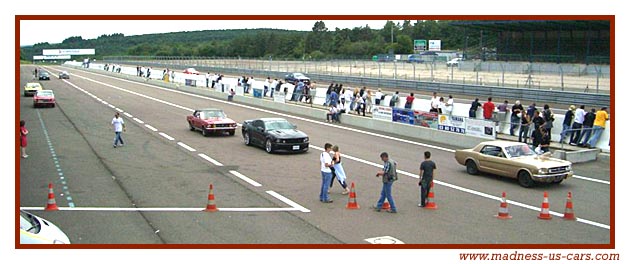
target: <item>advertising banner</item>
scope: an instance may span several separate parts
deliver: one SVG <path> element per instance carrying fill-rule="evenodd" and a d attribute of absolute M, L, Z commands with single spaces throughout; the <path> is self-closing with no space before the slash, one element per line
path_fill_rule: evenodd
<path fill-rule="evenodd" d="M 466 118 L 465 117 L 457 116 L 443 115 L 439 115 L 438 130 L 440 130 L 452 132 L 456 133 L 465 134 L 466 132 L 466 121 L 465 123 Z"/>
<path fill-rule="evenodd" d="M 438 127 L 438 113 L 434 112 L 416 111 L 414 111 L 414 117 L 415 119 L 414 124 L 420 126 L 435 129 L 439 128 Z"/>
<path fill-rule="evenodd" d="M 414 51 L 424 51 L 426 50 L 427 42 L 426 40 L 414 40 Z"/>
<path fill-rule="evenodd" d="M 34 57 L 33 55 L 33 60 L 60 60 L 71 59 L 71 56 L 69 55 L 35 55 Z"/>
<path fill-rule="evenodd" d="M 381 106 L 374 106 L 372 110 L 372 117 L 375 119 L 383 120 L 392 122 L 393 117 L 392 107 Z"/>
<path fill-rule="evenodd" d="M 285 96 L 286 96 L 283 91 L 279 91 L 275 92 L 273 97 L 274 101 L 274 102 L 281 103 L 285 103 Z"/>
<path fill-rule="evenodd" d="M 398 108 L 393 108 L 392 113 L 392 121 L 402 123 L 409 124 L 413 125 L 415 119 L 414 115 L 414 111 L 410 109 Z"/>
<path fill-rule="evenodd" d="M 42 51 L 42 55 L 94 55 L 95 53 L 95 49 L 43 49 Z"/>
<path fill-rule="evenodd" d="M 429 51 L 440 51 L 441 49 L 441 40 L 429 40 Z"/>
<path fill-rule="evenodd" d="M 496 139 L 495 122 L 481 119 L 465 118 L 465 126 L 466 124 L 465 134 L 468 135 L 486 138 L 491 139 Z"/>

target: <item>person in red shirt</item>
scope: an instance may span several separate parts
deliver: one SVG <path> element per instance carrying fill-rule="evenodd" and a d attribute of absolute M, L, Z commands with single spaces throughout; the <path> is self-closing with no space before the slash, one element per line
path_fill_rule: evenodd
<path fill-rule="evenodd" d="M 494 113 L 495 106 L 492 102 L 492 97 L 489 97 L 487 103 L 486 101 L 483 105 L 483 113 L 484 119 L 492 119 L 493 111 Z"/>
<path fill-rule="evenodd" d="M 414 95 L 414 93 L 410 93 L 410 95 L 406 97 L 406 101 L 405 106 L 406 109 L 411 109 L 412 107 L 413 102 L 415 98 Z"/>

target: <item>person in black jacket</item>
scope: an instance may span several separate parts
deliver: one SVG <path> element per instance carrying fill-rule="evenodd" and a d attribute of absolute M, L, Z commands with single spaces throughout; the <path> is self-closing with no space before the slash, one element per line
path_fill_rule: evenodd
<path fill-rule="evenodd" d="M 565 114 L 564 120 L 563 123 L 563 129 L 561 135 L 560 143 L 565 144 L 564 139 L 568 137 L 568 130 L 572 129 L 571 128 L 571 125 L 575 115 L 574 116 L 575 106 L 571 105 Z"/>
<path fill-rule="evenodd" d="M 583 126 L 583 132 L 582 136 L 578 141 L 578 142 L 582 142 L 577 146 L 584 147 L 590 138 L 592 130 L 592 129 L 596 115 L 596 109 L 592 107 L 591 112 L 588 112 L 585 116 Z"/>
<path fill-rule="evenodd" d="M 469 117 L 474 118 L 476 118 L 476 114 L 479 106 L 482 106 L 480 102 L 479 104 L 479 98 L 476 98 L 472 103 L 470 108 L 469 111 Z"/>

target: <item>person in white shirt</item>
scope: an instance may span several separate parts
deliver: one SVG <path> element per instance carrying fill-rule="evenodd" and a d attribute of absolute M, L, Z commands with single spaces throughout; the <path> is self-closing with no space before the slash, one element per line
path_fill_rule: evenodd
<path fill-rule="evenodd" d="M 206 82 L 206 87 L 208 88 L 210 87 L 209 83 L 210 85 L 210 79 L 211 77 L 210 72 L 207 72 L 206 76 L 205 74 Z"/>
<path fill-rule="evenodd" d="M 114 118 L 113 118 L 111 123 L 114 129 L 115 135 L 113 146 L 115 149 L 117 146 L 117 144 L 119 141 L 122 147 L 124 145 L 124 143 L 121 135 L 124 130 L 126 133 L 126 129 L 124 121 L 120 116 L 120 115 L 117 111 Z"/>
<path fill-rule="evenodd" d="M 271 84 L 271 80 L 269 76 L 265 81 L 264 84 L 263 97 L 266 97 L 267 94 L 270 86 Z"/>
<path fill-rule="evenodd" d="M 381 102 L 383 95 L 382 90 L 379 88 L 375 94 L 375 104 L 380 106 Z"/>
<path fill-rule="evenodd" d="M 439 106 L 439 97 L 437 96 L 437 92 L 433 92 L 433 96 L 430 102 L 431 102 L 430 105 L 431 107 L 430 112 L 438 112 Z"/>
<path fill-rule="evenodd" d="M 454 100 L 452 96 L 453 95 L 449 95 L 449 99 L 447 101 L 445 105 L 445 114 L 450 115 L 452 115 L 453 108 L 454 104 Z"/>
<path fill-rule="evenodd" d="M 212 83 L 211 88 L 214 88 L 219 76 L 216 72 L 212 77 Z"/>
<path fill-rule="evenodd" d="M 348 89 L 349 90 L 345 92 L 340 96 L 343 96 L 344 100 L 344 104 L 345 112 L 347 113 L 351 113 L 349 112 L 353 110 L 351 108 L 353 97 L 353 92 Z"/>
<path fill-rule="evenodd" d="M 332 144 L 328 143 L 325 143 L 324 150 L 320 155 L 320 162 L 321 166 L 320 167 L 322 178 L 322 182 L 320 190 L 320 195 L 319 200 L 324 203 L 331 203 L 333 202 L 329 197 L 328 193 L 329 185 L 332 179 L 332 170 L 330 168 L 334 166 L 331 155 L 329 153 L 332 148 Z"/>
<path fill-rule="evenodd" d="M 250 77 L 247 81 L 247 88 L 245 92 L 245 93 L 249 93 L 250 88 L 251 89 L 254 82 L 254 78 L 255 77 L 251 76 Z"/>
<path fill-rule="evenodd" d="M 444 98 L 442 97 L 439 98 L 438 109 L 438 113 L 441 114 L 445 112 L 445 108 L 446 108 L 444 101 Z"/>
<path fill-rule="evenodd" d="M 570 142 L 569 144 L 574 146 L 578 144 L 578 140 L 580 139 L 581 135 L 581 130 L 583 127 L 583 125 L 586 113 L 584 109 L 585 107 L 586 106 L 582 105 L 575 111 L 575 114 L 574 121 L 571 128 L 574 131 L 571 131 Z"/>
<path fill-rule="evenodd" d="M 270 87 L 270 97 L 274 98 L 273 97 L 274 91 L 275 91 L 278 84 L 278 80 L 276 79 L 275 79 L 271 82 Z"/>

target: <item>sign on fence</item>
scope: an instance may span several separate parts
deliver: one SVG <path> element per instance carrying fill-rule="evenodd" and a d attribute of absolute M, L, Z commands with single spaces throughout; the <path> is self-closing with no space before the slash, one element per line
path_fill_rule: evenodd
<path fill-rule="evenodd" d="M 444 115 L 439 115 L 438 130 L 440 130 L 452 132 L 456 133 L 465 134 L 466 132 L 466 121 L 465 123 L 466 118 L 460 116 Z"/>
<path fill-rule="evenodd" d="M 466 118 L 465 123 L 466 127 L 465 132 L 466 135 L 470 135 L 480 137 L 491 139 L 496 139 L 496 135 L 495 122 L 490 120 L 477 119 L 471 118 Z"/>
<path fill-rule="evenodd" d="M 434 112 L 416 111 L 414 111 L 414 116 L 415 120 L 414 124 L 420 126 L 436 129 L 438 128 L 438 113 Z"/>
<path fill-rule="evenodd" d="M 276 92 L 275 92 L 273 97 L 274 101 L 274 102 L 281 103 L 285 103 L 285 95 L 283 91 L 278 91 Z"/>
<path fill-rule="evenodd" d="M 372 110 L 372 117 L 375 119 L 383 120 L 392 122 L 393 117 L 393 112 L 391 107 L 381 106 L 374 106 Z"/>

